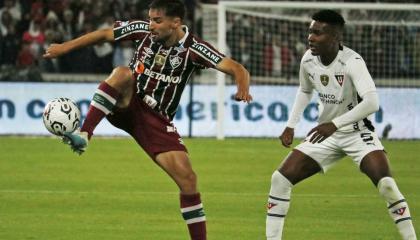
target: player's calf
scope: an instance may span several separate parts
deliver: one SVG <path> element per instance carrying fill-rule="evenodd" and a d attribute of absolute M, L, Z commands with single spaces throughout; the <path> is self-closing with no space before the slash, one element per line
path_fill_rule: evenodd
<path fill-rule="evenodd" d="M 199 193 L 191 194 L 182 194 L 181 192 L 180 197 L 181 213 L 188 227 L 191 239 L 194 240 L 206 240 L 206 219 L 203 207 Z"/>
<path fill-rule="evenodd" d="M 416 236 L 412 222 L 410 213 L 408 205 L 404 197 L 399 190 L 394 179 L 390 177 L 383 177 L 378 183 L 378 189 L 380 194 L 386 201 L 388 206 L 388 210 L 391 217 L 394 221 L 401 235 L 404 240 L 417 240 Z"/>
<path fill-rule="evenodd" d="M 285 218 L 289 208 L 291 191 L 293 185 L 290 182 L 287 178 L 283 176 L 280 172 L 276 170 L 272 176 L 271 183 L 271 187 L 269 195 L 267 208 L 266 227 L 266 236 L 268 240 L 277 240 L 281 239 L 282 235 L 283 227 Z"/>

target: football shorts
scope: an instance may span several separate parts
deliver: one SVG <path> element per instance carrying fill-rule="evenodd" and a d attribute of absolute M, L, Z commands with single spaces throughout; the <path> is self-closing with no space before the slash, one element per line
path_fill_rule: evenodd
<path fill-rule="evenodd" d="M 301 143 L 294 148 L 309 156 L 317 162 L 324 173 L 338 161 L 347 155 L 351 157 L 354 163 L 360 167 L 361 160 L 370 152 L 378 150 L 384 150 L 384 148 L 376 133 L 366 129 L 348 133 L 336 132 L 321 143 L 313 143 L 309 142 L 310 136 L 309 136 Z"/>

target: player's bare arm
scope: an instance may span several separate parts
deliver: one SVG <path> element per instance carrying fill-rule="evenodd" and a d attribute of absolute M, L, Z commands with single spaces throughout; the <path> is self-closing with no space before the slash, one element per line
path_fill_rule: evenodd
<path fill-rule="evenodd" d="M 55 58 L 77 49 L 81 48 L 98 43 L 105 42 L 109 42 L 114 41 L 114 34 L 112 28 L 108 28 L 106 29 L 102 29 L 91 32 L 81 36 L 75 39 L 59 44 L 52 44 L 47 48 L 45 54 L 42 56 L 45 58 Z"/>
<path fill-rule="evenodd" d="M 281 142 L 284 147 L 290 148 L 290 146 L 293 142 L 294 136 L 294 128 L 286 127 L 283 131 L 283 132 L 279 137 L 279 138 Z"/>
<path fill-rule="evenodd" d="M 237 85 L 237 92 L 235 95 L 235 100 L 250 103 L 248 102 L 252 101 L 252 97 L 249 92 L 250 78 L 249 72 L 245 69 L 245 67 L 232 59 L 225 57 L 216 67 L 216 69 L 230 75 L 234 78 Z"/>

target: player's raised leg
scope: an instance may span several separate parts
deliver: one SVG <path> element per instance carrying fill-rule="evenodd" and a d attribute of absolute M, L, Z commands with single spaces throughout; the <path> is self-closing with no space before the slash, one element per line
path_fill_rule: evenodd
<path fill-rule="evenodd" d="M 206 220 L 200 196 L 200 194 L 197 189 L 197 177 L 192 168 L 190 161 L 186 152 L 182 151 L 171 151 L 156 155 L 156 161 L 168 174 L 176 183 L 180 189 L 180 204 L 182 216 L 186 222 L 192 240 L 206 240 Z"/>
<path fill-rule="evenodd" d="M 105 116 L 111 113 L 115 106 L 123 108 L 128 106 L 134 90 L 134 81 L 130 69 L 127 67 L 116 67 L 108 78 L 99 85 L 93 97 L 86 117 L 80 130 L 70 134 L 65 134 L 63 139 L 65 143 L 69 144 L 74 151 L 80 154 L 84 152 L 87 146 L 89 140 L 93 134 L 94 129 Z"/>
<path fill-rule="evenodd" d="M 272 174 L 271 185 L 267 206 L 266 229 L 266 234 L 267 240 L 278 240 L 282 238 L 282 235 L 284 223 L 289 207 L 292 187 L 299 182 L 319 172 L 321 169 L 318 163 L 308 156 L 297 150 L 293 150 L 286 158 L 282 164 L 282 166 Z"/>
<path fill-rule="evenodd" d="M 417 240 L 416 236 L 407 202 L 399 190 L 395 180 L 391 177 L 388 161 L 384 151 L 377 150 L 379 151 L 374 151 L 366 155 L 363 159 L 360 166 L 361 171 L 367 175 L 377 187 L 380 194 L 385 200 L 387 203 L 389 214 L 395 223 L 403 240 Z"/>
<path fill-rule="evenodd" d="M 105 81 L 100 84 L 94 95 L 92 100 L 85 120 L 81 128 L 81 132 L 87 132 L 89 139 L 93 134 L 94 129 L 105 116 L 111 113 L 114 107 L 118 104 L 119 107 L 126 107 L 131 99 L 133 88 L 133 78 L 130 69 L 127 67 L 116 67 L 110 75 Z"/>

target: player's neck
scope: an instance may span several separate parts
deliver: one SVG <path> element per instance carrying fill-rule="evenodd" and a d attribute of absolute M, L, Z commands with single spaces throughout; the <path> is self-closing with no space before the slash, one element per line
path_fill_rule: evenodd
<path fill-rule="evenodd" d="M 339 51 L 338 47 L 337 49 L 335 49 L 329 53 L 327 54 L 322 55 L 324 56 L 320 56 L 320 59 L 323 65 L 326 66 L 330 65 L 335 59 L 337 56 Z"/>
<path fill-rule="evenodd" d="M 169 47 L 173 46 L 178 45 L 179 42 L 184 36 L 186 34 L 181 27 L 179 28 L 177 28 L 174 33 L 164 44 L 165 47 Z"/>

